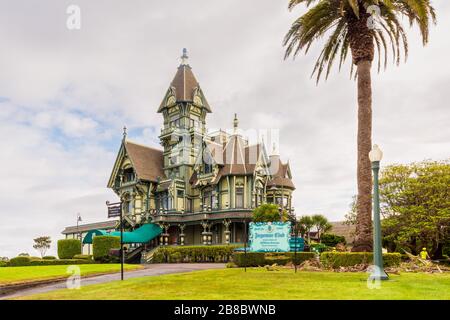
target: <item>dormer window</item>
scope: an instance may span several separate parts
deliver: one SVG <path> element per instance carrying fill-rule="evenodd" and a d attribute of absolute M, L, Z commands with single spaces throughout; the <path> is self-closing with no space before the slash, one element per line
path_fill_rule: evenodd
<path fill-rule="evenodd" d="M 135 179 L 135 174 L 133 168 L 128 168 L 123 171 L 123 183 L 133 182 Z"/>
<path fill-rule="evenodd" d="M 204 173 L 207 174 L 212 172 L 213 171 L 213 167 L 212 164 L 205 163 L 204 168 Z"/>

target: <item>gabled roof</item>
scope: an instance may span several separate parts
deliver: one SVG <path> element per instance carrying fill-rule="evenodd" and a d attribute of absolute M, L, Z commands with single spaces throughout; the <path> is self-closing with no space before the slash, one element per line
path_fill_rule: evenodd
<path fill-rule="evenodd" d="M 207 111 L 207 112 L 211 112 L 211 109 L 201 89 L 199 84 L 194 75 L 190 66 L 186 64 L 183 64 L 179 66 L 177 71 L 165 96 L 158 109 L 158 113 L 162 111 L 166 105 L 166 101 L 169 96 L 174 95 L 176 102 L 194 102 L 194 97 L 196 93 L 201 99 L 203 106 Z"/>
<path fill-rule="evenodd" d="M 220 175 L 241 174 L 247 174 L 246 152 L 245 153 L 246 146 L 245 142 L 240 135 L 235 134 L 230 137 L 224 148 L 223 155 L 223 159 L 224 167 L 220 171 Z"/>
<path fill-rule="evenodd" d="M 216 177 L 211 183 L 216 184 L 223 176 L 232 175 L 253 175 L 257 164 L 264 152 L 264 147 L 262 143 L 249 146 L 246 141 L 240 135 L 234 134 L 224 143 L 220 143 L 213 141 L 209 141 L 204 144 L 207 151 L 212 157 L 214 164 L 219 165 L 219 171 Z M 193 186 L 199 180 L 195 170 L 189 181 Z M 198 157 L 196 163 L 201 163 L 201 157 L 204 152 L 200 152 Z"/>
<path fill-rule="evenodd" d="M 125 145 L 126 150 L 136 172 L 137 177 L 142 180 L 156 182 L 160 179 L 165 179 L 163 167 L 163 152 L 164 151 L 134 143 L 126 140 Z"/>
<path fill-rule="evenodd" d="M 147 181 L 156 182 L 160 179 L 165 179 L 163 167 L 163 151 L 129 141 L 125 139 L 122 144 L 117 156 L 108 184 L 108 188 L 113 188 L 115 179 L 119 171 L 125 157 L 128 156 L 134 170 L 138 179 Z"/>

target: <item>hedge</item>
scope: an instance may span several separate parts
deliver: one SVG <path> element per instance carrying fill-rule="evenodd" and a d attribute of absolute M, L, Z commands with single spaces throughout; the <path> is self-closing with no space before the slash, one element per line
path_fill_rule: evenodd
<path fill-rule="evenodd" d="M 187 246 L 165 247 L 159 247 L 153 255 L 152 263 L 175 263 L 188 262 L 186 263 L 195 262 L 230 262 L 234 250 L 239 246 L 231 245 L 213 245 L 209 246 Z"/>
<path fill-rule="evenodd" d="M 320 256 L 320 260 L 322 264 L 326 267 L 335 268 L 352 266 L 360 264 L 371 264 L 373 260 L 373 254 L 369 252 L 323 252 Z M 383 256 L 384 267 L 397 266 L 401 263 L 401 253 L 384 253 Z"/>
<path fill-rule="evenodd" d="M 61 259 L 72 259 L 74 255 L 79 254 L 81 254 L 81 241 L 78 239 L 60 239 L 62 240 L 58 240 L 57 245 L 58 249 L 58 257 Z"/>
<path fill-rule="evenodd" d="M 94 261 L 83 259 L 58 259 L 54 260 L 39 260 L 31 261 L 30 264 L 32 266 L 37 266 L 56 265 L 70 265 L 89 264 L 94 263 Z"/>
<path fill-rule="evenodd" d="M 246 266 L 249 267 L 253 267 L 276 264 L 281 265 L 286 265 L 287 263 L 294 262 L 298 265 L 305 261 L 315 258 L 315 253 L 311 252 L 297 252 L 296 257 L 294 252 L 279 252 L 281 253 L 274 252 L 270 253 L 260 252 L 247 252 L 247 258 L 244 252 L 235 252 L 233 255 L 233 261 L 237 266 L 242 267 Z"/>
<path fill-rule="evenodd" d="M 114 236 L 95 236 L 93 239 L 93 256 L 95 261 L 104 262 L 116 262 L 120 259 L 117 257 L 112 257 L 110 254 L 110 250 L 120 248 L 120 237 Z"/>
<path fill-rule="evenodd" d="M 0 261 L 0 267 L 6 267 L 8 264 L 6 261 Z"/>
<path fill-rule="evenodd" d="M 45 256 L 43 257 L 42 258 L 42 259 L 47 260 L 54 260 L 57 258 L 54 256 Z"/>
<path fill-rule="evenodd" d="M 73 259 L 89 260 L 93 260 L 93 255 L 78 254 L 74 256 Z"/>
<path fill-rule="evenodd" d="M 8 262 L 8 266 L 29 266 L 31 262 L 31 261 L 30 257 L 26 256 L 19 256 L 14 258 L 13 258 Z"/>

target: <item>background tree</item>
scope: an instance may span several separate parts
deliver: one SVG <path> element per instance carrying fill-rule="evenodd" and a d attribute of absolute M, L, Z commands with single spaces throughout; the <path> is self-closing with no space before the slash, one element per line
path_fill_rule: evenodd
<path fill-rule="evenodd" d="M 321 238 L 321 234 L 322 234 L 330 230 L 331 230 L 332 226 L 329 222 L 327 218 L 325 216 L 318 214 L 316 214 L 311 217 L 313 224 L 317 231 L 317 236 L 320 243 Z"/>
<path fill-rule="evenodd" d="M 300 229 L 304 230 L 303 237 L 306 233 L 306 236 L 309 244 L 310 242 L 310 232 L 314 225 L 314 223 L 311 217 L 312 216 L 305 216 L 307 215 L 303 216 L 298 220 L 298 223 L 300 227 Z"/>
<path fill-rule="evenodd" d="M 380 196 L 382 220 L 382 227 L 384 238 L 384 243 L 391 251 L 405 249 L 417 255 L 422 247 L 426 247 L 433 258 L 441 258 L 443 250 L 450 239 L 450 159 L 445 161 L 425 161 L 408 165 L 393 165 L 383 168 L 380 179 Z"/>
<path fill-rule="evenodd" d="M 334 247 L 338 244 L 340 244 L 345 245 L 346 243 L 345 237 L 343 236 L 339 236 L 334 234 L 328 233 L 324 233 L 321 237 L 321 243 L 325 245 L 330 247 Z"/>
<path fill-rule="evenodd" d="M 261 205 L 253 210 L 253 221 L 256 222 L 275 222 L 280 221 L 284 222 L 289 221 L 289 217 L 285 209 L 282 210 L 281 218 L 280 220 L 280 215 L 279 206 L 275 204 L 267 203 Z"/>
<path fill-rule="evenodd" d="M 356 66 L 358 109 L 357 152 L 357 214 L 356 235 L 354 251 L 370 251 L 372 246 L 371 195 L 371 165 L 368 155 L 372 145 L 371 139 L 372 123 L 372 103 L 371 70 L 376 48 L 378 55 L 378 72 L 381 68 L 381 61 L 387 67 L 389 46 L 392 50 L 392 55 L 394 63 L 399 64 L 402 52 L 406 58 L 408 53 L 407 36 L 400 21 L 401 17 L 406 17 L 411 25 L 418 24 L 424 46 L 428 41 L 430 21 L 436 22 L 435 11 L 428 0 L 290 0 L 288 8 L 292 9 L 298 5 L 305 3 L 310 9 L 293 23 L 284 40 L 284 45 L 287 46 L 285 58 L 291 55 L 295 56 L 303 50 L 307 53 L 313 43 L 317 40 L 329 35 L 312 71 L 318 81 L 324 73 L 327 79 L 334 62 L 338 60 L 340 69 L 347 57 L 350 50 L 352 57 L 351 74 Z"/>
<path fill-rule="evenodd" d="M 45 255 L 46 251 L 50 248 L 51 242 L 51 240 L 49 236 L 43 236 L 34 239 L 34 243 L 33 248 L 40 252 L 42 258 Z"/>

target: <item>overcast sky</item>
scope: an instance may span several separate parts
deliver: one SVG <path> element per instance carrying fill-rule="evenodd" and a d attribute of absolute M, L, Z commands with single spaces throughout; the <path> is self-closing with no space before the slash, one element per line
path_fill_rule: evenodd
<path fill-rule="evenodd" d="M 287 11 L 287 1 L 267 0 L 237 0 L 215 1 L 207 0 L 79 1 L 44 1 L 0 0 L 0 165 L 2 169 L 0 188 L 0 256 L 13 256 L 21 252 L 37 253 L 32 248 L 32 238 L 49 234 L 55 242 L 50 253 L 56 254 L 56 242 L 65 226 L 76 224 L 76 213 L 81 213 L 84 223 L 106 220 L 105 200 L 115 200 L 115 195 L 105 187 L 121 141 L 123 124 L 128 126 L 130 139 L 158 147 L 157 136 L 163 119 L 156 111 L 175 73 L 183 46 L 188 49 L 190 64 L 213 110 L 206 120 L 210 128 L 230 128 L 235 111 L 243 129 L 279 129 L 282 161 L 290 161 L 296 187 L 294 203 L 298 215 L 322 213 L 334 222 L 343 218 L 356 191 L 356 85 L 349 77 L 349 69 L 332 73 L 328 81 L 317 85 L 309 77 L 320 47 L 313 48 L 308 55 L 284 61 L 282 40 L 290 25 L 304 10 Z M 449 109 L 450 69 L 448 60 L 450 45 L 450 2 L 434 1 L 438 14 L 438 25 L 431 30 L 430 44 L 423 49 L 415 28 L 410 35 L 410 55 L 407 63 L 396 68 L 390 64 L 387 72 L 373 73 L 373 139 L 384 151 L 383 165 L 433 159 L 444 159 L 450 157 L 450 113 Z M 66 9 L 72 3 L 81 8 L 81 30 L 68 30 Z"/>

